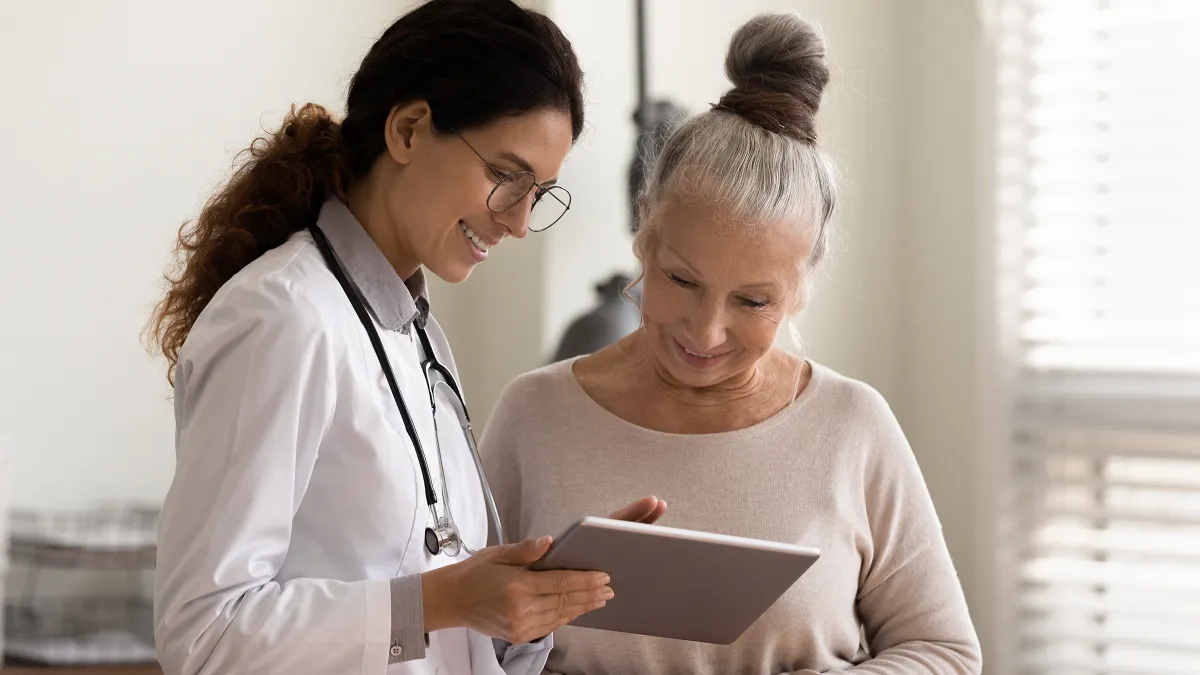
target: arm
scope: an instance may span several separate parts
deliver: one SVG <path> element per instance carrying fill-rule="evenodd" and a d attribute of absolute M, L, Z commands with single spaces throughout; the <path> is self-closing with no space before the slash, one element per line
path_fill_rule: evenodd
<path fill-rule="evenodd" d="M 316 308 L 283 281 L 267 281 L 252 289 L 236 288 L 194 328 L 176 387 L 177 470 L 162 511 L 155 592 L 156 645 L 165 672 L 174 674 L 296 672 L 382 673 L 388 664 L 392 633 L 392 586 L 388 580 L 351 582 L 302 578 L 282 582 L 275 580 L 289 548 L 292 520 L 309 484 L 321 440 L 333 415 L 335 400 L 334 354 Z M 421 585 L 411 578 L 397 589 L 395 597 L 420 604 Z M 423 651 L 424 640 L 420 637 L 404 656 L 417 659 Z M 421 636 L 421 626 L 410 626 L 407 634 Z"/>
<path fill-rule="evenodd" d="M 940 522 L 915 457 L 886 402 L 874 393 L 861 413 L 873 416 L 871 427 L 878 429 L 868 441 L 873 447 L 868 453 L 864 488 L 870 534 L 870 556 L 864 560 L 857 605 L 872 658 L 844 672 L 860 675 L 976 675 L 982 671 L 980 648 L 960 584 L 942 534 Z M 816 671 L 804 670 L 796 672 L 810 674 Z"/>
<path fill-rule="evenodd" d="M 976 675 L 982 672 L 982 663 L 978 645 L 954 571 L 944 547 L 931 545 L 859 597 L 858 606 L 873 657 L 863 663 L 840 672 L 862 675 Z M 791 671 L 791 675 L 817 675 L 817 670 Z"/>

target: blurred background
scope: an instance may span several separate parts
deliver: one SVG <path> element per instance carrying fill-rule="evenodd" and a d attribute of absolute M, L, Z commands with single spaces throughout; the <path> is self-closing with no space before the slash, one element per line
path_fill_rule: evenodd
<path fill-rule="evenodd" d="M 889 399 L 921 463 L 985 648 L 987 673 L 1200 673 L 1200 264 L 1200 45 L 1194 36 L 1200 2 L 1181 0 L 646 0 L 647 93 L 696 114 L 728 88 L 721 66 L 729 37 L 740 23 L 762 10 L 796 10 L 822 23 L 835 73 L 821 112 L 823 141 L 844 174 L 834 253 L 799 328 L 806 355 L 876 387 Z M 12 511 L 6 636 L 9 659 L 32 663 L 138 660 L 131 653 L 47 651 L 46 635 L 62 641 L 85 629 L 55 627 L 52 615 L 30 609 L 31 596 L 73 587 L 66 572 L 102 570 L 144 590 L 154 511 L 172 478 L 174 426 L 164 366 L 138 343 L 178 229 L 228 172 L 233 155 L 295 102 L 314 101 L 340 111 L 350 75 L 375 37 L 412 3 L 401 0 L 216 0 L 188 3 L 141 0 L 0 1 L 0 196 L 0 444 L 4 507 Z M 560 177 L 575 198 L 567 218 L 547 232 L 499 247 L 463 287 L 434 284 L 432 305 L 454 348 L 478 434 L 507 381 L 552 359 L 570 323 L 597 305 L 596 284 L 637 270 L 630 249 L 627 173 L 635 148 L 637 45 L 634 0 L 529 0 L 559 23 L 579 53 L 587 78 L 588 126 Z M 144 625 L 144 616 L 120 606 L 86 631 Z"/>

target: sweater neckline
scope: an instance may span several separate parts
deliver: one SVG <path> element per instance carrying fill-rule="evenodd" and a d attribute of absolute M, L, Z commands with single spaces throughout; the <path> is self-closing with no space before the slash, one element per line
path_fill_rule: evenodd
<path fill-rule="evenodd" d="M 792 420 L 817 394 L 827 375 L 823 366 L 809 359 L 804 359 L 810 370 L 810 378 L 803 391 L 786 406 L 760 422 L 744 428 L 726 431 L 694 434 L 658 431 L 634 423 L 608 410 L 591 397 L 579 382 L 574 373 L 574 363 L 586 356 L 577 356 L 559 363 L 569 391 L 568 395 L 578 399 L 587 414 L 614 425 L 627 433 L 649 440 L 673 442 L 708 442 L 721 443 L 744 439 L 768 432 Z"/>

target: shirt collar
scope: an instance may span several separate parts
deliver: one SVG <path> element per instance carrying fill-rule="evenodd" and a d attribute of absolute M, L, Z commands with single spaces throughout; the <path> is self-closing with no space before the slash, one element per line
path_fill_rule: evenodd
<path fill-rule="evenodd" d="M 332 197 L 323 204 L 317 223 L 328 239 L 335 255 L 358 294 L 375 318 L 385 329 L 406 332 L 415 319 L 419 328 L 424 328 L 429 312 L 428 290 L 423 270 L 419 268 L 408 280 L 402 280 L 371 237 L 346 206 L 337 197 Z"/>

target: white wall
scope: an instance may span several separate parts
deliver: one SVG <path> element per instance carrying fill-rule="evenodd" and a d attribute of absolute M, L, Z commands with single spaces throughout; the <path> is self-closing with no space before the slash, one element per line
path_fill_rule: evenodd
<path fill-rule="evenodd" d="M 901 18 L 905 36 L 901 77 L 905 98 L 902 143 L 892 170 L 901 184 L 904 230 L 897 256 L 902 260 L 898 363 L 902 387 L 893 404 L 918 457 L 941 517 L 946 538 L 973 610 L 972 614 L 985 648 L 985 662 L 996 669 L 1001 655 L 994 653 L 993 539 L 995 479 L 986 477 L 995 467 L 993 430 L 988 424 L 995 393 L 988 366 L 994 306 L 990 295 L 989 202 L 990 128 L 988 47 L 981 2 L 946 3 L 942 0 L 910 0 Z"/>
<path fill-rule="evenodd" d="M 13 0 L 0 4 L 0 60 L 4 94 L 0 123 L 5 135 L 0 174 L 0 222 L 6 237 L 0 253 L 0 434 L 11 433 L 17 446 L 11 467 L 12 502 L 19 506 L 70 507 L 110 498 L 160 499 L 173 471 L 173 421 L 162 361 L 150 361 L 139 343 L 139 333 L 158 294 L 158 284 L 178 225 L 193 215 L 229 166 L 232 157 L 263 125 L 275 122 L 290 103 L 311 100 L 339 109 L 348 79 L 372 41 L 405 7 L 404 1 L 353 0 L 338 3 L 278 0 L 165 3 L 154 0 L 56 1 Z"/>

